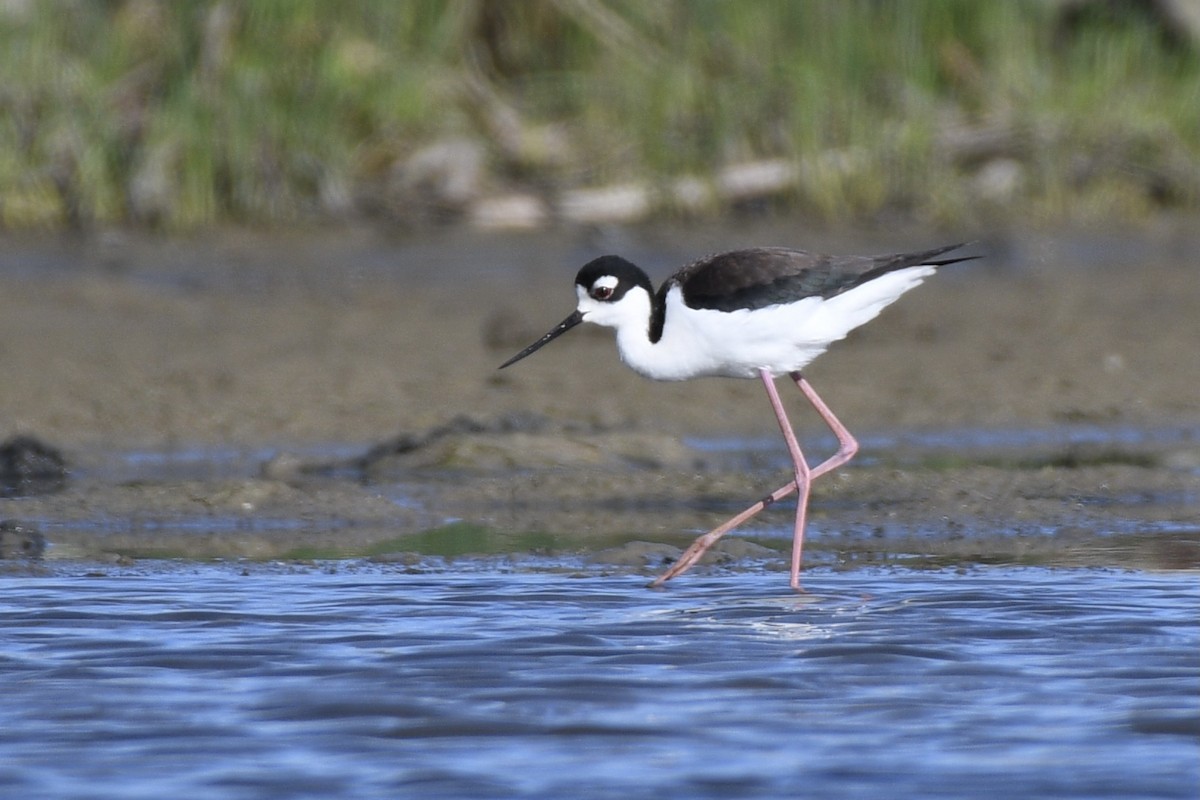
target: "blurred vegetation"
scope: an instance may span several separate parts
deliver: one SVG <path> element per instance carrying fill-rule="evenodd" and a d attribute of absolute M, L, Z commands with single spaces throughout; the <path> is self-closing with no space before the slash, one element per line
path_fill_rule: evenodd
<path fill-rule="evenodd" d="M 136 225 L 178 230 L 217 223 L 283 224 L 373 216 L 405 224 L 457 218 L 481 196 L 519 189 L 537 194 L 638 180 L 661 186 L 684 176 L 710 176 L 726 165 L 781 158 L 804 167 L 772 203 L 824 218 L 854 220 L 896 216 L 932 223 L 967 223 L 1002 216 L 1045 222 L 1144 218 L 1162 209 L 1194 211 L 1200 204 L 1200 64 L 1195 41 L 1171 35 L 1137 4 L 1103 3 L 1101 14 L 1065 16 L 1059 3 L 956 0 L 793 2 L 700 0 L 404 0 L 5 0 L 0 12 L 0 228 Z M 664 200 L 658 213 L 683 213 Z"/>

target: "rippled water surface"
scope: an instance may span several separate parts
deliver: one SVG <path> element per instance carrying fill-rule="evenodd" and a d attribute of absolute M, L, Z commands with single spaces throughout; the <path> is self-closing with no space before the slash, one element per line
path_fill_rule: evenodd
<path fill-rule="evenodd" d="M 1200 779 L 1200 584 L 1194 574 L 1019 568 L 924 571 L 899 569 L 808 572 L 808 595 L 792 595 L 781 574 L 687 575 L 665 591 L 646 590 L 643 578 L 553 568 L 512 570 L 467 562 L 435 571 L 343 562 L 302 568 L 194 564 L 92 571 L 65 563 L 48 573 L 4 577 L 0 655 L 5 690 L 0 701 L 0 795 L 25 798 L 502 797 L 1161 797 L 1196 798 Z"/>

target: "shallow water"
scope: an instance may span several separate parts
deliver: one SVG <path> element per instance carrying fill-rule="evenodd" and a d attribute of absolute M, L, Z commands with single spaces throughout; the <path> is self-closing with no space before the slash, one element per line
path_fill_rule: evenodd
<path fill-rule="evenodd" d="M 499 797 L 600 798 L 843 796 L 1195 797 L 1200 781 L 1200 587 L 1194 574 L 1006 567 L 962 570 L 810 570 L 807 595 L 793 595 L 780 574 L 686 575 L 664 591 L 646 590 L 643 578 L 554 563 L 458 562 L 450 567 L 397 567 L 344 560 L 304 567 L 146 563 L 127 568 L 64 563 L 4 579 L 0 666 L 7 689 L 0 704 L 0 793 L 27 798 Z"/>

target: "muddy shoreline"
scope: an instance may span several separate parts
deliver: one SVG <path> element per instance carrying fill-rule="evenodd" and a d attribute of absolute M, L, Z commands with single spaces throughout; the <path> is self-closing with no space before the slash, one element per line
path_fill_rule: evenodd
<path fill-rule="evenodd" d="M 524 411 L 570 422 L 683 434 L 773 435 L 773 421 L 755 382 L 712 379 L 677 384 L 646 382 L 619 364 L 610 331 L 585 327 L 511 370 L 496 372 L 497 364 L 566 315 L 573 300 L 570 282 L 579 263 L 599 252 L 623 252 L 646 264 L 656 279 L 696 254 L 749 243 L 803 243 L 825 251 L 860 250 L 878 252 L 949 238 L 933 234 L 901 241 L 836 233 L 800 235 L 767 226 L 736 232 L 557 234 L 392 241 L 368 230 L 276 236 L 238 232 L 186 241 L 106 237 L 76 240 L 8 240 L 0 264 L 0 359 L 7 377 L 1 435 L 29 433 L 66 448 L 371 442 L 441 424 L 462 413 L 478 418 Z M 1199 276 L 1191 243 L 1181 233 L 1119 248 L 1102 242 L 1063 245 L 1052 239 L 984 240 L 975 248 L 987 258 L 941 273 L 816 361 L 806 373 L 844 420 L 857 430 L 952 426 L 1050 426 L 1064 422 L 1159 424 L 1200 419 Z"/>
<path fill-rule="evenodd" d="M 235 530 L 207 534 L 211 546 L 183 548 L 193 555 L 280 556 L 306 540 L 315 554 L 359 537 L 358 555 L 397 536 L 459 519 L 496 531 L 535 531 L 621 537 L 674 543 L 774 486 L 773 459 L 733 469 L 698 462 L 689 438 L 765 440 L 778 435 L 759 386 L 749 381 L 709 380 L 667 385 L 643 380 L 619 364 L 609 331 L 578 331 L 502 374 L 494 367 L 568 313 L 576 265 L 600 252 L 624 252 L 660 278 L 674 265 L 707 251 L 756 243 L 805 245 L 817 250 L 881 252 L 939 243 L 944 235 L 897 240 L 825 231 L 803 238 L 775 224 L 722 231 L 564 231 L 534 236 L 459 235 L 396 242 L 367 229 L 280 235 L 233 232 L 180 242 L 114 236 L 72 240 L 8 239 L 0 262 L 0 363 L 4 363 L 3 436 L 31 434 L 63 450 L 74 468 L 66 491 L 40 497 L 0 500 L 0 517 L 38 521 L 64 552 L 102 534 L 104 552 L 152 552 L 148 530 L 210 519 Z M 976 245 L 989 258 L 937 276 L 814 363 L 807 375 L 851 428 L 860 434 L 1014 429 L 1052 432 L 1067 426 L 1093 426 L 1102 431 L 1179 429 L 1178 441 L 1108 447 L 1115 457 L 997 467 L 987 454 L 956 463 L 866 463 L 832 480 L 815 498 L 814 510 L 844 532 L 827 543 L 846 552 L 853 537 L 897 543 L 941 519 L 944 548 L 975 524 L 1004 539 L 1005 526 L 1137 534 L 1124 520 L 1167 526 L 1186 542 L 1147 561 L 1196 567 L 1193 543 L 1200 447 L 1193 434 L 1200 424 L 1200 280 L 1189 235 L 1177 231 L 1117 247 L 1104 238 L 1008 237 Z M 465 431 L 419 450 L 385 477 L 305 473 L 329 447 L 353 455 L 399 436 L 418 437 L 461 417 L 486 426 L 517 414 L 544 421 L 544 429 L 497 437 L 494 431 Z M 113 477 L 112 453 L 186 457 L 206 449 L 241 453 L 237 471 L 211 465 L 190 476 Z M 1139 503 L 1070 505 L 1069 497 L 1151 497 Z M 825 433 L 810 415 L 797 411 L 802 435 L 818 442 Z M 403 486 L 411 495 L 400 505 L 382 486 Z M 658 487 L 649 500 L 627 490 Z M 883 455 L 904 462 L 904 448 Z"/>

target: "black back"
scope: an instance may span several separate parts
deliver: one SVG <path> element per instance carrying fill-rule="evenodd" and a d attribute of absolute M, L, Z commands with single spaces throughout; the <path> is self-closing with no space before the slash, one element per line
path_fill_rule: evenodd
<path fill-rule="evenodd" d="M 758 248 L 728 252 L 698 260 L 675 273 L 659 290 L 656 305 L 665 305 L 666 294 L 675 284 L 681 288 L 685 302 L 689 307 L 723 311 L 750 310 L 794 302 L 812 296 L 830 298 L 892 271 L 920 265 L 939 266 L 977 258 L 973 256 L 939 260 L 933 258 L 963 245 L 957 244 L 921 252 L 881 256 L 830 256 L 783 248 Z"/>
<path fill-rule="evenodd" d="M 758 309 L 797 301 L 807 297 L 830 298 L 892 271 L 920 265 L 941 266 L 977 258 L 970 256 L 938 260 L 936 256 L 963 247 L 961 243 L 920 252 L 880 256 L 830 256 L 783 248 L 756 248 L 733 251 L 705 257 L 678 270 L 655 292 L 647 275 L 640 268 L 619 256 L 605 255 L 588 262 L 577 274 L 575 283 L 590 290 L 597 279 L 603 276 L 615 276 L 618 282 L 608 301 L 617 302 L 635 285 L 643 288 L 653 297 L 649 336 L 652 342 L 660 341 L 664 325 L 666 296 L 672 287 L 679 286 L 688 307 L 728 312 Z"/>

